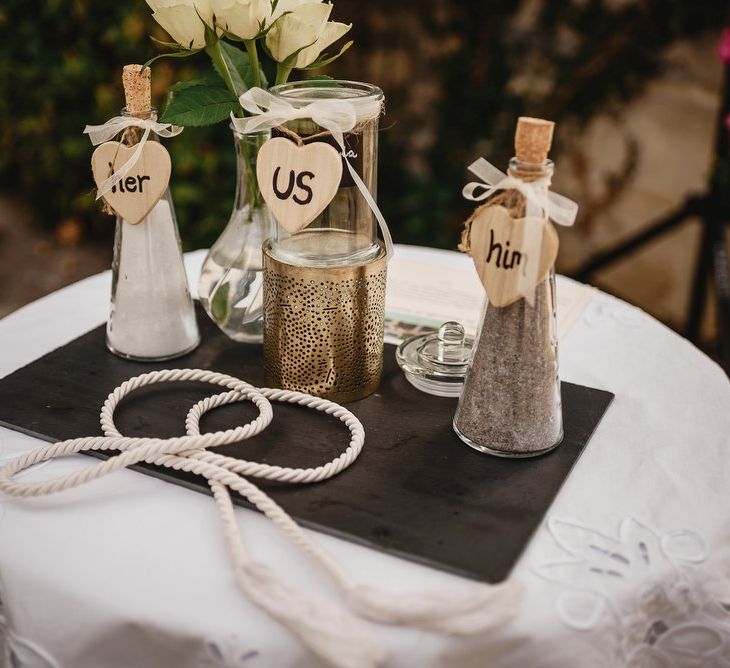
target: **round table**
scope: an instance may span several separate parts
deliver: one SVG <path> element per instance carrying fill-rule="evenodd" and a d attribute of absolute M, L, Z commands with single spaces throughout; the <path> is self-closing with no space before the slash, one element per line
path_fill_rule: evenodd
<path fill-rule="evenodd" d="M 562 379 L 612 391 L 617 396 L 511 575 L 520 590 L 518 615 L 492 634 L 456 638 L 398 627 L 372 626 L 371 631 L 387 653 L 387 666 L 553 667 L 618 666 L 730 666 L 730 524 L 727 520 L 730 485 L 730 383 L 721 369 L 696 348 L 643 312 L 597 291 L 560 345 L 560 370 Z M 18 666 L 105 668 L 233 666 L 311 667 L 321 665 L 294 637 L 240 594 L 231 571 L 214 503 L 202 495 L 126 470 L 61 494 L 28 500 L 0 498 L 0 641 L 14 649 Z M 0 320 L 0 376 L 6 375 L 106 320 L 110 277 L 107 271 L 45 297 Z M 394 592 L 459 591 L 475 586 L 468 581 L 325 535 L 311 533 L 358 581 Z M 253 557 L 272 564 L 305 591 L 338 599 L 332 584 L 262 516 L 239 507 L 237 517 Z M 41 445 L 38 440 L 0 428 L 0 461 Z M 49 463 L 25 474 L 24 480 L 43 479 L 82 468 L 89 459 L 79 456 Z M 203 250 L 185 256 L 191 285 L 196 285 Z M 426 260 L 437 251 L 409 248 L 395 255 Z M 468 263 L 468 259 L 453 253 L 453 262 Z"/>

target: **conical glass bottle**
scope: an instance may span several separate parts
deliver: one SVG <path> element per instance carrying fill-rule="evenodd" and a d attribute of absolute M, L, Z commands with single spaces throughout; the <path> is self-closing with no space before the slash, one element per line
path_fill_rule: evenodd
<path fill-rule="evenodd" d="M 507 457 L 530 457 L 550 451 L 563 440 L 563 428 L 560 383 L 558 375 L 558 345 L 556 331 L 556 293 L 554 264 L 535 286 L 532 303 L 524 296 L 505 306 L 496 306 L 485 299 L 482 321 L 476 336 L 463 388 L 453 423 L 454 430 L 465 443 L 482 452 Z M 514 158 L 510 161 L 508 176 L 530 184 L 540 201 L 546 201 L 554 164 L 546 158 L 549 145 L 549 137 L 546 145 L 535 152 L 543 159 L 530 161 Z M 525 198 L 517 189 L 496 192 L 484 206 L 503 206 L 516 221 L 525 216 Z M 524 126 L 526 133 L 533 124 L 542 130 L 545 122 L 538 119 L 525 119 L 523 126 L 519 125 L 516 140 L 519 155 L 519 131 Z M 549 220 L 531 219 L 531 225 L 551 225 Z"/>
<path fill-rule="evenodd" d="M 111 307 L 107 325 L 107 345 L 110 351 L 125 358 L 143 361 L 157 361 L 178 357 L 194 349 L 200 340 L 193 303 L 189 291 L 174 208 L 169 188 L 141 222 L 133 225 L 117 215 L 112 274 Z M 129 146 L 138 143 L 142 133 L 142 129 L 132 127 L 125 131 L 122 141 Z M 131 111 L 125 108 L 121 115 L 157 120 L 157 110 Z M 147 141 L 157 141 L 157 135 L 151 134 Z"/>
<path fill-rule="evenodd" d="M 210 249 L 203 264 L 198 289 L 199 299 L 209 316 L 227 336 L 238 341 L 255 343 L 263 341 L 263 296 L 262 291 L 263 277 L 262 244 L 270 235 L 273 220 L 256 183 L 256 157 L 259 149 L 270 133 L 241 134 L 233 127 L 233 137 L 237 160 L 237 183 L 233 210 L 225 229 Z"/>

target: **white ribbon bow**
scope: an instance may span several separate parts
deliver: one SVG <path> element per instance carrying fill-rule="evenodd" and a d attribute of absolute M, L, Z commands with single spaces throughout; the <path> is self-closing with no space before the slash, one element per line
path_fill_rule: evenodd
<path fill-rule="evenodd" d="M 185 128 L 166 123 L 160 123 L 152 119 L 143 119 L 132 117 L 118 116 L 110 119 L 104 124 L 95 126 L 87 125 L 83 132 L 88 134 L 93 145 L 98 145 L 111 140 L 122 131 L 130 127 L 138 127 L 145 130 L 134 152 L 126 162 L 108 178 L 99 185 L 96 198 L 97 200 L 114 187 L 121 179 L 125 177 L 138 161 L 142 153 L 143 148 L 151 132 L 166 138 L 180 134 Z"/>
<path fill-rule="evenodd" d="M 231 114 L 232 123 L 241 134 L 248 134 L 268 130 L 281 125 L 286 122 L 299 119 L 310 119 L 318 125 L 331 133 L 341 150 L 341 154 L 350 175 L 378 221 L 383 236 L 387 257 L 393 257 L 393 244 L 392 237 L 386 222 L 374 199 L 365 184 L 347 159 L 343 134 L 355 128 L 357 117 L 354 106 L 347 100 L 334 98 L 318 100 L 297 108 L 287 101 L 275 96 L 264 89 L 254 87 L 242 94 L 239 99 L 242 108 L 252 116 L 239 119 Z"/>
<path fill-rule="evenodd" d="M 465 198 L 477 202 L 485 200 L 499 190 L 517 190 L 525 197 L 525 218 L 543 220 L 547 218 L 562 226 L 573 226 L 578 210 L 577 203 L 559 194 L 549 191 L 550 178 L 546 177 L 529 182 L 507 175 L 483 158 L 479 158 L 469 166 L 468 170 L 479 178 L 480 182 L 470 182 L 463 188 L 462 193 Z M 529 257 L 539 258 L 536 262 L 527 262 L 526 271 L 518 273 L 518 290 L 532 306 L 534 302 L 534 292 L 539 278 L 538 273 L 542 248 L 544 225 L 527 225 L 521 251 Z"/>
<path fill-rule="evenodd" d="M 549 177 L 530 182 L 526 182 L 507 175 L 483 158 L 479 158 L 469 166 L 469 170 L 481 180 L 480 182 L 470 182 L 463 189 L 462 193 L 465 198 L 474 201 L 483 201 L 497 191 L 512 189 L 517 190 L 525 197 L 528 210 L 532 207 L 532 214 L 537 208 L 542 215 L 563 226 L 573 226 L 578 210 L 577 203 L 559 194 L 548 190 L 546 195 L 546 186 L 550 185 Z M 531 217 L 529 211 L 526 216 Z"/>

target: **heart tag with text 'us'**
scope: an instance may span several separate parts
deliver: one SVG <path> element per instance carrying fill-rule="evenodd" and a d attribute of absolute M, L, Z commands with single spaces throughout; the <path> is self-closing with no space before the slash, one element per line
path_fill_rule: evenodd
<path fill-rule="evenodd" d="M 324 210 L 334 197 L 339 186 L 342 173 L 342 160 L 339 152 L 332 146 L 323 142 L 315 142 L 301 146 L 283 137 L 276 137 L 266 141 L 258 152 L 256 171 L 260 190 L 266 203 L 276 219 L 290 234 L 294 234 L 308 225 Z"/>

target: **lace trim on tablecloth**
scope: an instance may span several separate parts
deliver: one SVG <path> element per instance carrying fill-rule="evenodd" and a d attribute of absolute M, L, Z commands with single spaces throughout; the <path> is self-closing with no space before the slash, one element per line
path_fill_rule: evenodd
<path fill-rule="evenodd" d="M 222 640 L 207 640 L 206 647 L 205 657 L 203 665 L 206 668 L 230 668 L 253 667 L 256 663 L 256 659 L 260 658 L 260 652 L 243 643 L 236 635 L 233 634 Z"/>
<path fill-rule="evenodd" d="M 707 559 L 707 547 L 699 533 L 686 529 L 661 532 L 630 516 L 622 521 L 617 536 L 610 535 L 578 522 L 556 518 L 548 518 L 547 530 L 568 558 L 539 564 L 535 569 L 538 575 L 563 587 L 555 601 L 557 614 L 566 625 L 577 630 L 589 630 L 608 623 L 618 631 L 619 637 L 616 665 L 632 668 L 730 668 L 730 602 L 721 601 L 705 577 L 704 582 L 697 566 Z"/>

